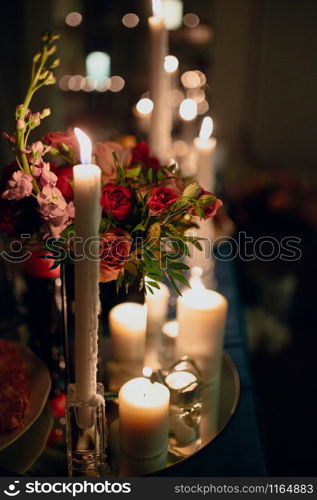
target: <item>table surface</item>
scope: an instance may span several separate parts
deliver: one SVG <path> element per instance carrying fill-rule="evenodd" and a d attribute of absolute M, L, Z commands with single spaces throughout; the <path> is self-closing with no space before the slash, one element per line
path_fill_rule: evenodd
<path fill-rule="evenodd" d="M 218 284 L 217 288 L 229 301 L 229 310 L 225 334 L 224 348 L 231 356 L 239 372 L 241 388 L 239 401 L 236 411 L 223 431 L 208 445 L 192 457 L 172 467 L 156 473 L 157 476 L 205 476 L 218 477 L 224 476 L 228 477 L 239 476 L 265 476 L 267 472 L 264 454 L 260 436 L 254 390 L 250 371 L 244 319 L 239 299 L 233 262 L 216 260 L 216 280 Z"/>
<path fill-rule="evenodd" d="M 216 278 L 219 292 L 227 298 L 229 303 L 229 311 L 225 335 L 225 349 L 231 356 L 239 373 L 241 386 L 240 397 L 236 411 L 223 431 L 210 443 L 193 456 L 173 466 L 153 474 L 157 476 L 192 477 L 206 477 L 263 476 L 267 474 L 264 455 L 260 437 L 254 391 L 250 372 L 244 321 L 236 283 L 234 266 L 232 262 L 227 262 L 216 260 Z M 27 473 L 32 476 L 53 475 L 59 476 L 67 473 L 65 468 L 64 451 L 52 450 L 48 449 Z M 14 475 L 4 470 L 0 470 L 0 475 Z"/>

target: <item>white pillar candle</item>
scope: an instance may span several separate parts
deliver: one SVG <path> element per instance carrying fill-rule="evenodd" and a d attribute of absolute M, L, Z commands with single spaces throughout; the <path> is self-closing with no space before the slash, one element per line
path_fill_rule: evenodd
<path fill-rule="evenodd" d="M 146 306 L 137 303 L 127 302 L 118 305 L 111 309 L 109 316 L 109 325 L 111 341 L 112 357 L 115 361 L 128 361 L 139 362 L 143 360 L 145 345 L 146 323 Z"/>
<path fill-rule="evenodd" d="M 76 247 L 85 258 L 75 261 L 75 374 L 77 398 L 84 402 L 88 402 L 96 393 L 98 338 L 99 288 L 99 230 L 101 215 L 100 197 L 101 193 L 101 172 L 98 166 L 90 164 L 91 158 L 91 143 L 88 137 L 79 129 L 74 129 L 80 144 L 81 158 L 82 164 L 74 166 L 74 189 L 75 219 L 75 233 L 77 240 Z M 91 243 L 87 245 L 88 238 Z"/>
<path fill-rule="evenodd" d="M 194 139 L 193 148 L 193 152 L 196 168 L 196 172 L 195 177 L 197 181 L 205 190 L 214 193 L 215 187 L 214 156 L 217 142 L 215 138 L 211 137 L 213 126 L 213 122 L 211 117 L 204 117 L 199 136 Z M 192 265 L 201 267 L 203 270 L 205 283 L 209 286 L 213 286 L 213 269 L 214 265 L 212 255 L 212 248 L 215 236 L 213 220 L 199 220 L 199 228 L 195 230 L 196 235 L 201 238 L 205 238 L 201 242 L 203 249 L 202 253 L 196 249 L 193 249 L 192 258 Z"/>
<path fill-rule="evenodd" d="M 143 459 L 155 457 L 166 451 L 168 444 L 169 404 L 169 391 L 165 385 L 156 382 L 152 384 L 150 380 L 143 377 L 139 377 L 129 381 L 119 390 L 119 406 L 120 440 L 121 448 L 130 456 Z"/>
<path fill-rule="evenodd" d="M 214 192 L 215 186 L 215 176 L 213 163 L 215 150 L 217 143 L 216 139 L 211 136 L 213 128 L 212 117 L 205 117 L 203 120 L 199 136 L 194 139 L 194 148 L 196 159 L 196 178 L 198 183 L 207 191 Z"/>
<path fill-rule="evenodd" d="M 163 325 L 162 330 L 160 351 L 159 358 L 162 367 L 166 368 L 170 366 L 175 360 L 176 339 L 178 334 L 178 322 L 175 320 L 167 322 Z"/>
<path fill-rule="evenodd" d="M 154 105 L 151 117 L 151 122 L 149 140 L 151 152 L 162 161 L 166 161 L 170 155 L 171 143 L 172 111 L 169 101 L 168 79 L 166 71 L 164 69 L 164 62 L 168 52 L 168 33 L 166 29 L 164 18 L 162 16 L 161 4 L 160 0 L 152 0 L 153 10 L 153 15 L 148 20 L 150 35 L 150 97 Z"/>
<path fill-rule="evenodd" d="M 147 307 L 147 334 L 152 335 L 156 335 L 161 332 L 162 327 L 165 322 L 167 316 L 168 310 L 168 302 L 170 294 L 167 286 L 163 283 L 159 283 L 160 289 L 152 288 L 154 294 L 148 292 L 145 299 Z"/>
<path fill-rule="evenodd" d="M 168 300 L 170 295 L 168 287 L 164 283 L 159 283 L 160 289 L 152 288 L 153 294 L 149 292 L 147 294 L 145 300 L 147 307 L 147 322 L 146 335 L 145 350 L 144 365 L 149 366 L 153 369 L 158 369 L 160 366 L 159 357 L 161 342 L 161 330 L 167 316 L 168 310 Z"/>
<path fill-rule="evenodd" d="M 201 279 L 197 277 L 190 280 L 192 289 L 185 291 L 182 296 L 177 299 L 177 317 L 179 324 L 179 334 L 177 338 L 177 356 L 187 355 L 194 359 L 198 366 L 201 370 L 206 381 L 210 381 L 220 376 L 220 371 L 224 331 L 226 320 L 228 305 L 227 300 L 220 294 L 212 290 L 205 289 L 200 280 Z"/>

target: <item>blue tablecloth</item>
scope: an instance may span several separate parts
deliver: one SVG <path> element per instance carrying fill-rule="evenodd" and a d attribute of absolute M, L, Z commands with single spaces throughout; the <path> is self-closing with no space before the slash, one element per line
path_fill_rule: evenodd
<path fill-rule="evenodd" d="M 225 335 L 225 349 L 231 356 L 239 372 L 241 388 L 239 403 L 234 414 L 225 428 L 211 443 L 198 452 L 195 456 L 157 474 L 165 476 L 228 476 L 263 476 L 267 474 L 265 460 L 259 430 L 254 391 L 249 366 L 244 320 L 239 300 L 233 262 L 227 261 L 216 261 L 216 277 L 218 285 L 218 291 L 224 295 L 229 301 L 229 311 Z"/>

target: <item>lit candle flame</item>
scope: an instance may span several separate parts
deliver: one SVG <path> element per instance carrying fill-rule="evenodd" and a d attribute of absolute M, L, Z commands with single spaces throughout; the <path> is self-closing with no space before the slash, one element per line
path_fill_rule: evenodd
<path fill-rule="evenodd" d="M 152 6 L 153 16 L 158 17 L 162 17 L 162 7 L 161 0 L 152 0 Z"/>
<path fill-rule="evenodd" d="M 145 366 L 142 371 L 144 377 L 149 378 L 152 376 L 153 371 L 151 367 Z"/>
<path fill-rule="evenodd" d="M 201 275 L 202 277 L 203 272 L 202 268 L 198 266 L 194 266 L 191 271 L 191 277 L 189 281 L 192 290 L 196 292 L 200 292 L 205 290 L 205 288 L 201 280 Z"/>
<path fill-rule="evenodd" d="M 201 139 L 206 140 L 211 136 L 213 129 L 213 121 L 211 117 L 208 116 L 203 119 L 200 131 L 199 136 Z"/>
<path fill-rule="evenodd" d="M 75 129 L 74 127 L 74 132 L 79 143 L 81 164 L 91 164 L 92 152 L 92 143 L 88 136 L 80 129 L 76 127 Z"/>

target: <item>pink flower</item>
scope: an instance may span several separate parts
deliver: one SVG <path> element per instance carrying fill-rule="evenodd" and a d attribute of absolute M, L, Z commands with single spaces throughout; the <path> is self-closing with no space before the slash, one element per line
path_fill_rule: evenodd
<path fill-rule="evenodd" d="M 37 196 L 37 200 L 39 204 L 39 210 L 43 218 L 46 222 L 46 227 L 49 233 L 44 236 L 50 235 L 56 238 L 58 238 L 63 230 L 71 223 L 74 216 L 74 207 L 72 202 L 67 205 L 67 204 L 61 192 L 58 188 L 54 187 L 53 188 L 46 185 Z"/>
<path fill-rule="evenodd" d="M 48 186 L 52 188 L 56 185 L 58 179 L 56 175 L 50 169 L 50 164 L 48 163 L 43 163 L 41 170 L 39 179 L 39 183 L 41 187 Z"/>
<path fill-rule="evenodd" d="M 44 219 L 48 221 L 55 218 L 64 216 L 67 208 L 67 204 L 61 192 L 58 188 L 54 187 L 44 186 L 41 192 L 37 196 L 37 200 L 39 204 L 39 209 L 41 214 Z"/>
<path fill-rule="evenodd" d="M 10 180 L 8 182 L 8 188 L 3 192 L 2 197 L 9 200 L 19 200 L 23 198 L 31 195 L 33 187 L 32 184 L 33 177 L 29 174 L 27 174 L 19 170 L 13 173 Z"/>
<path fill-rule="evenodd" d="M 103 184 L 114 182 L 116 180 L 117 174 L 113 156 L 113 152 L 115 152 L 117 156 L 119 161 L 124 167 L 128 167 L 130 165 L 132 156 L 130 150 L 124 148 L 121 144 L 114 142 L 109 141 L 105 142 L 95 142 L 93 152 L 96 158 L 96 164 L 101 168 L 102 172 L 102 180 Z"/>

